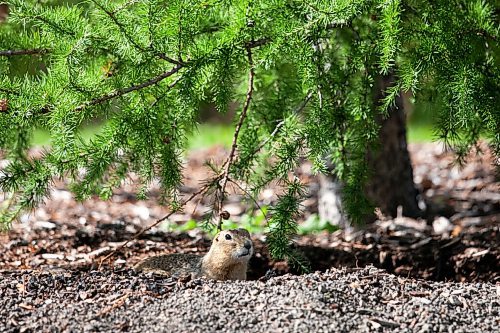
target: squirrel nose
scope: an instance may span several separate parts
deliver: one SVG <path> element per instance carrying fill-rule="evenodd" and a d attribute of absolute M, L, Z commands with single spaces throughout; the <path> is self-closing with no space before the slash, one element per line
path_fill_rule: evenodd
<path fill-rule="evenodd" d="M 251 249 L 252 245 L 250 241 L 246 241 L 244 245 L 245 248 L 249 250 Z"/>

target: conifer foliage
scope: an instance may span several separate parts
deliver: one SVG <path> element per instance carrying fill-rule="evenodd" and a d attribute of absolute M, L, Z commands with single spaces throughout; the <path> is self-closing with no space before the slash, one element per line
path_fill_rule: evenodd
<path fill-rule="evenodd" d="M 417 100 L 432 98 L 439 116 L 435 131 L 463 157 L 481 136 L 487 138 L 496 152 L 500 154 L 500 67 L 498 10 L 494 1 L 476 0 L 403 1 L 399 0 L 234 0 L 132 0 L 114 1 L 94 0 L 66 2 L 54 1 L 10 0 L 8 22 L 0 25 L 0 147 L 11 161 L 0 173 L 0 189 L 7 197 L 0 220 L 7 226 L 22 210 L 34 208 L 48 195 L 54 177 L 70 178 L 75 195 L 82 200 L 96 194 L 106 200 L 129 172 L 138 174 L 143 185 L 139 194 L 144 196 L 153 179 L 160 179 L 164 197 L 175 213 L 188 199 L 179 198 L 177 189 L 182 181 L 182 154 L 186 147 L 186 136 L 195 129 L 201 102 L 212 101 L 221 113 L 226 111 L 230 102 L 239 102 L 233 143 L 225 163 L 213 166 L 213 172 L 195 195 L 214 194 L 212 220 L 220 228 L 225 216 L 223 206 L 229 182 L 248 187 L 248 195 L 257 193 L 272 181 L 277 181 L 284 189 L 280 202 L 271 210 L 269 236 L 273 256 L 293 258 L 288 239 L 294 235 L 303 191 L 293 172 L 302 157 L 310 159 L 318 171 L 325 171 L 324 157 L 332 159 L 336 174 L 345 184 L 345 207 L 351 219 L 358 220 L 370 205 L 362 199 L 361 189 L 367 178 L 366 151 L 376 144 L 378 129 L 375 119 L 378 113 L 384 113 L 401 91 L 411 91 Z M 29 140 L 36 128 L 49 129 L 52 146 L 40 157 L 28 157 Z M 376 76 L 389 74 L 397 76 L 396 84 L 388 90 L 382 103 L 375 103 L 373 87 Z M 80 127 L 95 119 L 105 122 L 103 130 L 89 141 L 81 138 Z"/>

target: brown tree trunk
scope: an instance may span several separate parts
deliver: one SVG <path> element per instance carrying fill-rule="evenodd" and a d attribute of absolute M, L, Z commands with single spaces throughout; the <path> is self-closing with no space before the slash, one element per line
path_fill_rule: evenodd
<path fill-rule="evenodd" d="M 401 206 L 403 215 L 411 217 L 420 217 L 424 214 L 419 207 L 417 199 L 418 193 L 413 181 L 413 173 L 406 140 L 406 115 L 403 96 L 397 96 L 395 105 L 388 111 L 388 117 L 379 116 L 377 120 L 381 127 L 379 134 L 379 144 L 377 148 L 371 151 L 367 152 L 368 166 L 371 170 L 371 179 L 365 188 L 365 194 L 375 206 L 379 208 L 384 215 L 396 217 L 399 205 Z M 331 176 L 322 176 L 320 178 L 320 186 L 318 206 L 320 218 L 327 220 L 333 224 L 345 229 L 350 226 L 344 214 L 340 202 L 342 184 Z M 395 78 L 391 75 L 378 77 L 375 97 L 378 102 L 383 96 L 384 91 L 393 84 Z M 366 218 L 367 223 L 373 221 L 375 214 Z"/>
<path fill-rule="evenodd" d="M 0 7 L 0 22 L 1 22 L 5 21 L 8 15 L 8 6 L 5 4 L 1 4 Z"/>
<path fill-rule="evenodd" d="M 407 146 L 406 133 L 406 113 L 404 109 L 403 96 L 399 95 L 396 99 L 395 105 L 388 110 L 388 117 L 379 116 L 377 120 L 381 126 L 379 137 L 379 147 L 368 153 L 369 166 L 373 173 L 370 181 L 366 187 L 366 195 L 385 215 L 396 216 L 398 206 L 402 206 L 403 216 L 416 217 L 422 216 L 422 211 L 419 207 L 417 199 L 418 192 L 413 181 L 413 171 Z M 378 77 L 375 97 L 378 102 L 383 96 L 383 92 L 394 83 L 394 75 Z"/>

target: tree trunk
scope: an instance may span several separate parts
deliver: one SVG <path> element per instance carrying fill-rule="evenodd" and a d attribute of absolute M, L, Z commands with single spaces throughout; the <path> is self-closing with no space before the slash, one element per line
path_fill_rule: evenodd
<path fill-rule="evenodd" d="M 5 4 L 1 4 L 0 7 L 0 22 L 1 22 L 5 21 L 8 15 L 8 6 Z"/>
<path fill-rule="evenodd" d="M 395 105 L 388 110 L 388 117 L 379 116 L 377 120 L 381 126 L 379 134 L 379 147 L 372 151 L 368 152 L 368 164 L 373 173 L 370 181 L 366 187 L 366 196 L 381 210 L 383 214 L 396 217 L 398 206 L 402 207 L 404 216 L 417 217 L 422 216 L 422 212 L 418 205 L 417 197 L 418 193 L 413 181 L 413 171 L 407 146 L 406 133 L 406 113 L 404 109 L 403 97 L 401 93 L 396 99 Z M 387 75 L 378 78 L 376 87 L 377 91 L 375 95 L 376 101 L 380 101 L 383 96 L 384 91 L 394 83 L 394 75 Z"/>
<path fill-rule="evenodd" d="M 424 214 L 418 205 L 417 197 L 418 193 L 413 181 L 413 171 L 407 147 L 406 134 L 406 113 L 404 109 L 403 96 L 396 97 L 396 103 L 388 112 L 388 117 L 379 116 L 377 120 L 381 126 L 379 134 L 379 146 L 372 151 L 367 152 L 368 165 L 372 173 L 371 179 L 365 188 L 365 194 L 375 206 L 379 208 L 384 215 L 396 217 L 399 205 L 401 206 L 403 215 L 410 217 L 420 217 Z M 327 220 L 345 229 L 349 225 L 340 205 L 341 185 L 338 181 L 330 176 L 320 176 L 319 209 L 320 218 Z M 394 75 L 378 77 L 375 97 L 379 102 L 385 90 L 394 83 Z M 375 214 L 367 218 L 368 222 L 373 221 Z"/>

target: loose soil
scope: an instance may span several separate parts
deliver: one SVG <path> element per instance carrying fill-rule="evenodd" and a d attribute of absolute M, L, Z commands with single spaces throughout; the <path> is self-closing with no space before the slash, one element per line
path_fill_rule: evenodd
<path fill-rule="evenodd" d="M 182 282 L 145 275 L 137 275 L 129 269 L 85 272 L 77 271 L 13 271 L 0 273 L 0 326 L 4 332 L 214 332 L 379 332 L 498 332 L 500 321 L 499 287 L 488 283 L 456 283 L 434 282 L 397 277 L 372 267 L 360 269 L 331 269 L 325 272 L 305 275 L 286 275 L 258 281 L 223 282 L 200 280 Z"/>

